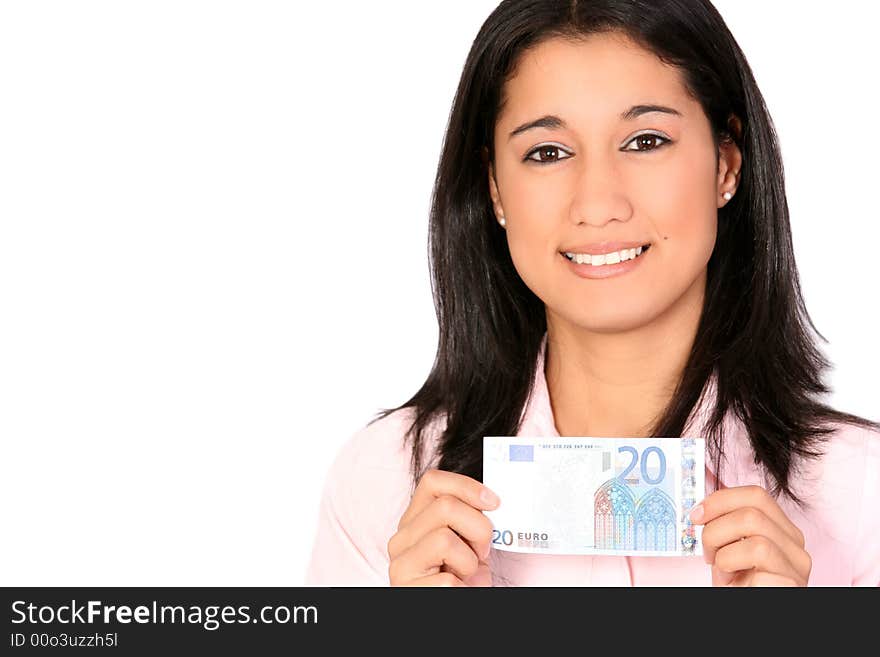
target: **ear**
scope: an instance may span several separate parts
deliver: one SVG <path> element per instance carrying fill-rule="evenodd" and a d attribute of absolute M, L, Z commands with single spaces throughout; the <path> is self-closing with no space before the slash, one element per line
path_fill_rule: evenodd
<path fill-rule="evenodd" d="M 719 146 L 719 159 L 717 181 L 717 196 L 719 200 L 719 208 L 730 202 L 724 197 L 725 193 L 735 194 L 739 185 L 740 173 L 742 166 L 742 154 L 737 144 L 742 135 L 742 124 L 738 117 L 732 114 L 728 122 L 729 136 L 725 138 Z"/>
<path fill-rule="evenodd" d="M 488 180 L 490 195 L 497 220 L 504 216 L 504 212 L 500 197 L 495 174 L 495 169 L 493 163 L 488 163 Z"/>

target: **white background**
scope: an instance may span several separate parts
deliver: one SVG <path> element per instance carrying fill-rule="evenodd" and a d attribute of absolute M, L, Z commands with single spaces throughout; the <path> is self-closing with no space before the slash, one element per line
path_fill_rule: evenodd
<path fill-rule="evenodd" d="M 301 3 L 240 1 L 28 2 L 0 3 L 0 585 L 300 585 L 309 555 L 323 478 L 338 447 L 382 407 L 397 406 L 415 392 L 430 371 L 437 335 L 427 264 L 427 219 L 430 193 L 450 105 L 468 48 L 496 0 Z M 796 250 L 807 304 L 819 330 L 830 340 L 835 406 L 878 420 L 875 248 L 880 243 L 877 9 L 862 0 L 839 1 L 830 13 L 823 2 L 717 0 L 717 5 L 748 57 L 778 128 L 783 151 Z"/>

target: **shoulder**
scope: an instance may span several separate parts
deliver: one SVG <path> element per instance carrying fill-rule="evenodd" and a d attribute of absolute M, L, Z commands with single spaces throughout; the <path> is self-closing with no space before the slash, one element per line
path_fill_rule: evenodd
<path fill-rule="evenodd" d="M 880 548 L 880 514 L 877 510 L 880 505 L 880 432 L 871 428 L 848 424 L 836 426 L 836 430 L 828 442 L 826 451 L 823 458 L 824 463 L 823 470 L 830 482 L 842 487 L 847 479 L 851 480 L 853 486 L 860 489 L 858 512 L 862 530 L 867 529 L 872 524 L 875 531 L 873 537 Z M 874 521 L 868 524 L 869 519 Z"/>
<path fill-rule="evenodd" d="M 803 510 L 793 511 L 810 528 L 804 533 L 812 538 L 816 556 L 834 556 L 835 564 L 828 564 L 829 568 L 839 569 L 848 563 L 847 582 L 880 585 L 880 453 L 880 432 L 869 428 L 847 423 L 837 423 L 820 447 L 821 455 L 807 462 L 799 468 L 793 479 L 794 489 L 808 505 Z M 844 578 L 835 578 L 834 582 L 839 583 Z M 849 558 L 842 558 L 845 553 Z"/>
<path fill-rule="evenodd" d="M 340 447 L 331 467 L 329 480 L 335 477 L 344 481 L 349 486 L 362 479 L 373 480 L 380 473 L 400 473 L 410 477 L 412 454 L 412 437 L 408 435 L 415 417 L 415 409 L 407 407 L 393 412 L 361 427 L 349 437 Z M 431 459 L 437 442 L 436 420 L 428 429 L 425 442 L 422 447 L 423 459 Z"/>
<path fill-rule="evenodd" d="M 396 531 L 399 520 L 409 503 L 413 489 L 412 469 L 412 437 L 407 435 L 415 418 L 414 408 L 404 408 L 395 411 L 360 428 L 342 444 L 326 476 L 323 494 L 326 503 L 333 511 L 345 531 L 365 549 L 385 556 L 388 540 Z M 423 463 L 427 465 L 433 463 L 438 435 L 438 422 L 436 420 L 428 426 L 422 448 Z"/>
<path fill-rule="evenodd" d="M 819 446 L 820 456 L 813 461 L 806 463 L 802 469 L 805 482 L 848 491 L 857 487 L 870 495 L 880 493 L 877 489 L 877 469 L 880 464 L 880 433 L 872 428 L 846 423 L 834 423 L 831 432 Z"/>

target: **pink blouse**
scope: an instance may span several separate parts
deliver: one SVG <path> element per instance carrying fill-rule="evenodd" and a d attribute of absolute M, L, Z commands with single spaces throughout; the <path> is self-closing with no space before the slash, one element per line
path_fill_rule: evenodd
<path fill-rule="evenodd" d="M 402 409 L 358 431 L 341 447 L 327 475 L 321 499 L 318 524 L 305 579 L 306 586 L 389 586 L 389 556 L 386 548 L 411 497 L 410 451 L 402 439 L 412 420 L 413 409 Z M 779 501 L 781 508 L 805 535 L 805 547 L 812 559 L 810 586 L 880 586 L 880 433 L 842 424 L 823 446 L 824 455 L 795 474 L 794 488 L 810 507 L 803 510 L 784 498 Z M 524 554 L 492 550 L 488 560 L 495 586 L 711 586 L 711 567 L 700 557 L 634 557 Z M 748 437 L 736 420 L 725 423 L 725 460 L 721 478 L 722 486 L 765 485 L 761 470 L 755 466 Z M 544 371 L 545 335 L 529 400 L 525 406 L 518 435 L 557 437 Z M 439 461 L 434 448 L 440 435 L 440 424 L 435 420 L 423 454 L 432 467 Z M 700 426 L 713 395 L 707 395 L 692 415 L 684 435 L 700 435 L 691 429 Z M 706 454 L 706 486 L 708 495 L 717 485 L 710 454 Z"/>

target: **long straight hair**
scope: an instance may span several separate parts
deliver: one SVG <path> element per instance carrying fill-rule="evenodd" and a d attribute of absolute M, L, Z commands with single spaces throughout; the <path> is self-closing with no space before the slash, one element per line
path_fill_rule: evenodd
<path fill-rule="evenodd" d="M 413 408 L 415 417 L 403 441 L 411 440 L 413 486 L 425 471 L 422 455 L 428 424 L 440 417 L 445 423 L 438 444 L 439 468 L 482 480 L 482 436 L 516 434 L 528 398 L 546 325 L 544 303 L 524 284 L 513 265 L 503 230 L 496 223 L 488 188 L 488 165 L 494 162 L 493 135 L 502 100 L 503 85 L 514 73 L 523 52 L 550 38 L 576 39 L 613 31 L 625 35 L 683 73 L 687 90 L 701 105 L 712 127 L 716 150 L 723 140 L 734 140 L 744 157 L 737 195 L 719 211 L 716 246 L 708 264 L 704 305 L 692 349 L 673 397 L 653 428 L 652 436 L 679 436 L 714 373 L 718 392 L 707 419 L 706 436 L 718 473 L 724 449 L 723 420 L 730 411 L 743 423 L 758 463 L 772 476 L 772 494 L 782 492 L 801 504 L 790 483 L 798 459 L 820 456 L 820 445 L 840 422 L 880 429 L 877 423 L 832 409 L 820 399 L 831 390 L 822 380 L 830 364 L 814 342 L 819 334 L 805 309 L 793 252 L 782 162 L 775 129 L 746 58 L 710 0 L 504 0 L 485 21 L 470 49 L 452 106 L 432 195 L 429 238 L 431 280 L 440 338 L 432 370 L 420 390 L 401 406 L 381 410 L 371 423 L 400 409 Z M 731 128 L 730 116 L 740 119 L 741 130 Z"/>

